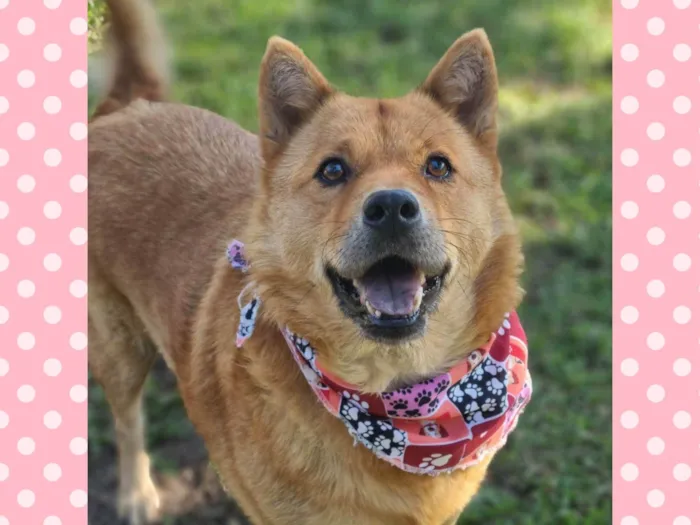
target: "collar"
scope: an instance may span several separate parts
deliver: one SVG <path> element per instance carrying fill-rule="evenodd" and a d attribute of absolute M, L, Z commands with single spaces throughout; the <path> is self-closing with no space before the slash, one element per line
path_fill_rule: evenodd
<path fill-rule="evenodd" d="M 317 352 L 309 341 L 285 327 L 280 330 L 297 364 L 313 392 L 329 412 L 343 422 L 352 437 L 382 459 L 407 472 L 434 475 L 473 466 L 505 445 L 508 435 L 516 427 L 519 416 L 531 397 L 532 383 L 527 366 L 528 351 L 526 337 L 516 312 L 506 313 L 502 324 L 485 345 L 471 352 L 468 357 L 447 372 L 409 386 L 379 394 L 365 394 L 321 367 L 317 360 Z M 241 304 L 252 283 L 243 289 L 239 298 L 240 317 L 236 343 L 239 348 L 252 336 L 261 301 L 255 294 L 249 302 Z M 226 253 L 233 268 L 243 271 L 248 269 L 241 242 L 233 240 Z"/>

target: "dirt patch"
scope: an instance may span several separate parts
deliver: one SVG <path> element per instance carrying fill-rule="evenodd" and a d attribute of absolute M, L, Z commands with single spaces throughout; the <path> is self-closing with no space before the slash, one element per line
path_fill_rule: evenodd
<path fill-rule="evenodd" d="M 149 451 L 155 463 L 154 479 L 161 495 L 162 525 L 249 525 L 232 499 L 226 495 L 209 463 L 205 447 L 180 406 L 169 407 L 166 416 L 170 425 L 177 426 L 179 435 L 175 439 L 168 435 L 161 439 L 151 433 Z M 114 525 L 120 523 L 116 511 L 117 470 L 116 463 L 116 452 L 113 443 L 97 447 L 97 453 L 91 449 L 89 460 L 88 484 L 88 524 L 93 525 Z M 171 397 L 176 391 L 175 380 L 163 362 L 158 362 L 154 368 L 146 404 L 152 424 L 159 424 L 159 413 L 150 406 L 154 396 Z M 96 395 L 90 402 L 92 410 L 101 412 L 108 409 Z M 98 423 L 90 424 L 90 432 L 106 432 L 106 428 L 95 428 L 98 424 L 103 427 L 110 418 L 101 416 Z"/>

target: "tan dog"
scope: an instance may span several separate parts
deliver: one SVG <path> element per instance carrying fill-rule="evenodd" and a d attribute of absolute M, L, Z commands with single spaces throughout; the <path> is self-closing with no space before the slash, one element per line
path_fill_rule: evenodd
<path fill-rule="evenodd" d="M 262 62 L 259 89 L 260 138 L 203 109 L 163 102 L 167 86 L 159 31 L 146 0 L 108 0 L 117 59 L 114 79 L 89 128 L 89 361 L 94 376 L 104 389 L 115 420 L 120 472 L 119 509 L 132 525 L 142 524 L 155 515 L 159 503 L 144 445 L 141 393 L 149 369 L 160 351 L 176 375 L 189 416 L 203 438 L 224 485 L 256 525 L 451 525 L 477 491 L 492 457 L 470 468 L 434 477 L 403 472 L 354 443 L 346 428 L 317 401 L 290 353 L 278 327 L 287 325 L 313 342 L 327 370 L 367 392 L 379 392 L 445 371 L 485 342 L 522 297 L 518 283 L 522 260 L 518 235 L 501 186 L 501 171 L 496 150 L 497 75 L 492 51 L 484 32 L 478 29 L 458 38 L 418 89 L 399 99 L 360 99 L 336 91 L 296 46 L 276 36 L 270 39 Z M 424 296 L 413 321 L 397 327 L 385 321 L 404 306 L 385 298 L 383 310 L 359 310 L 347 290 L 379 263 L 384 273 L 411 271 L 431 281 L 438 291 Z M 246 282 L 253 282 L 263 304 L 254 336 L 240 348 L 235 348 L 239 295 Z M 228 241 L 242 239 L 252 266 L 247 275 L 232 270 L 224 254 Z M 368 204 L 380 192 L 389 199 Z M 397 221 L 386 228 L 384 214 Z"/>

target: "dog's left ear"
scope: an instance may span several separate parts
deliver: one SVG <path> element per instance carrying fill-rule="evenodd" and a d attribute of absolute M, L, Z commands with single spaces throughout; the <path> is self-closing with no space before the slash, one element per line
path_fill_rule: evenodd
<path fill-rule="evenodd" d="M 296 45 L 280 37 L 272 37 L 268 42 L 266 52 L 262 61 L 259 84 L 259 113 L 260 133 L 263 157 L 270 159 L 282 150 L 292 136 L 313 114 L 333 91 L 331 86 L 320 72 Z"/>
<path fill-rule="evenodd" d="M 426 93 L 457 118 L 470 133 L 484 143 L 495 146 L 496 140 L 496 117 L 498 105 L 498 79 L 493 51 L 486 34 L 481 28 L 467 33 L 454 42 L 433 69 L 424 83 L 419 87 L 419 91 Z"/>

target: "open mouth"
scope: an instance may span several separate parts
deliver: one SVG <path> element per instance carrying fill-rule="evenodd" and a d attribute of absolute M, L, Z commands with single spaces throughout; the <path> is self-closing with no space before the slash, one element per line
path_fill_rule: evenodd
<path fill-rule="evenodd" d="M 421 333 L 425 325 L 424 315 L 435 307 L 448 267 L 436 275 L 427 275 L 409 261 L 392 255 L 380 260 L 372 266 L 361 277 L 354 279 L 345 278 L 332 268 L 328 268 L 327 273 L 342 310 L 365 330 L 368 336 L 377 339 L 394 341 L 417 336 Z"/>

